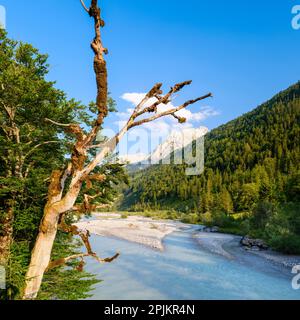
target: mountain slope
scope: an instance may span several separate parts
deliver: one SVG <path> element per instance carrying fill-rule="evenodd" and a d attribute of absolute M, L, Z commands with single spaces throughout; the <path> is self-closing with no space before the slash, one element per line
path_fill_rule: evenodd
<path fill-rule="evenodd" d="M 133 176 L 131 187 L 125 194 L 121 208 L 138 210 L 147 209 L 174 209 L 185 212 L 193 211 L 201 214 L 217 210 L 221 210 L 227 213 L 250 212 L 256 204 L 262 201 L 277 202 L 295 201 L 298 193 L 290 191 L 290 185 L 298 180 L 300 157 L 300 81 L 274 97 L 254 110 L 212 131 L 206 136 L 205 147 L 205 172 L 201 176 L 189 177 L 185 175 L 184 166 L 165 166 L 159 165 L 153 166 Z"/>
<path fill-rule="evenodd" d="M 152 164 L 157 164 L 164 159 L 168 160 L 170 154 L 180 152 L 182 148 L 184 148 L 193 142 L 199 139 L 204 136 L 208 133 L 208 129 L 205 127 L 201 127 L 196 129 L 192 128 L 185 129 L 181 130 L 176 130 L 172 131 L 170 135 L 151 153 L 147 155 L 142 153 L 132 154 L 127 155 L 123 156 L 118 156 L 120 163 L 128 163 L 132 165 L 144 164 L 146 166 Z"/>
<path fill-rule="evenodd" d="M 194 141 L 199 139 L 207 134 L 208 130 L 205 126 L 197 129 L 185 129 L 181 131 L 173 131 L 169 137 L 163 143 L 158 146 L 150 156 L 151 163 L 159 163 L 161 160 L 170 158 L 170 154 L 175 153 L 179 150 L 180 153 L 182 148 L 184 148 Z"/>

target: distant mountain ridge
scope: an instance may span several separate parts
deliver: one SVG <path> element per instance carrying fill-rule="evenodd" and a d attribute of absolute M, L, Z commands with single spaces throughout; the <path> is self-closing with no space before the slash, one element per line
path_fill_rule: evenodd
<path fill-rule="evenodd" d="M 175 151 L 181 150 L 193 142 L 199 139 L 207 134 L 209 130 L 205 127 L 202 127 L 198 129 L 190 128 L 192 129 L 185 129 L 181 131 L 173 131 L 166 141 L 158 146 L 155 150 L 150 157 L 152 164 L 158 164 L 162 160 L 170 157 L 171 154 L 177 152 Z"/>
<path fill-rule="evenodd" d="M 148 166 L 154 164 L 159 164 L 160 161 L 170 158 L 171 154 L 181 150 L 193 142 L 199 139 L 204 136 L 208 133 L 208 129 L 205 127 L 201 127 L 196 129 L 192 128 L 180 130 L 176 130 L 172 131 L 165 141 L 160 144 L 152 153 L 147 155 L 142 153 L 132 154 L 127 155 L 123 156 L 118 156 L 121 163 L 125 163 L 132 167 L 143 167 Z"/>
<path fill-rule="evenodd" d="M 253 110 L 208 133 L 205 139 L 205 172 L 201 176 L 193 177 L 187 177 L 184 172 L 184 166 L 165 166 L 155 165 L 133 176 L 130 189 L 126 191 L 121 207 L 126 209 L 173 208 L 178 210 L 204 213 L 218 207 L 228 213 L 249 211 L 257 201 L 286 201 L 289 197 L 288 190 L 290 182 L 298 173 L 300 168 L 300 81 L 294 85 L 276 95 L 271 99 Z"/>

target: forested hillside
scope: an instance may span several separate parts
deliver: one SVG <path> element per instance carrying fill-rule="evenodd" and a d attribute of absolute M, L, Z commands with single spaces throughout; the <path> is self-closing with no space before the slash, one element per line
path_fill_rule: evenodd
<path fill-rule="evenodd" d="M 295 211 L 295 217 L 289 217 L 285 223 L 282 222 L 282 233 L 300 234 L 300 215 L 295 207 L 300 198 L 300 83 L 297 83 L 254 110 L 212 131 L 206 136 L 205 147 L 205 172 L 200 176 L 185 176 L 184 166 L 153 166 L 142 172 L 138 172 L 132 177 L 131 188 L 126 191 L 121 208 L 138 211 L 142 210 L 163 209 L 185 213 L 192 217 L 193 222 L 206 222 L 234 228 L 241 232 L 241 223 L 246 233 L 252 221 L 241 219 L 237 222 L 237 217 L 242 218 L 260 215 L 256 222 L 261 224 L 255 231 L 269 223 L 269 215 L 274 218 L 284 211 L 283 216 L 287 217 Z M 293 208 L 286 209 L 287 203 L 293 204 Z M 290 231 L 290 223 L 292 219 L 293 225 Z"/>

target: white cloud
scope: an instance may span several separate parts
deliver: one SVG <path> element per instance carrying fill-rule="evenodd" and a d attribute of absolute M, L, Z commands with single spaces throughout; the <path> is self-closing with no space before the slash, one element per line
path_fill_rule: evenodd
<path fill-rule="evenodd" d="M 178 116 L 186 118 L 187 122 L 183 124 L 179 124 L 175 118 L 169 116 L 167 117 L 163 117 L 153 122 L 144 124 L 139 128 L 135 128 L 128 133 L 129 137 L 129 140 L 135 137 L 141 137 L 141 130 L 144 130 L 148 132 L 148 136 L 151 136 L 151 141 L 153 140 L 158 142 L 158 140 L 164 139 L 174 130 L 179 130 L 196 127 L 197 129 L 200 125 L 200 122 L 210 117 L 215 116 L 219 114 L 214 108 L 208 106 L 204 107 L 201 107 L 199 112 L 193 113 L 188 109 L 184 109 L 176 113 Z M 123 128 L 129 118 L 133 112 L 135 107 L 142 101 L 145 96 L 145 93 L 125 93 L 120 97 L 125 101 L 130 103 L 132 106 L 127 109 L 126 112 L 121 112 L 117 113 L 118 119 L 115 123 L 119 128 L 119 129 Z M 169 110 L 175 107 L 174 103 L 170 103 L 166 105 L 162 104 L 158 106 L 158 113 L 161 113 L 167 110 Z M 143 106 L 146 107 L 152 104 L 158 99 L 152 98 Z M 145 147 L 148 146 L 149 142 L 148 141 L 144 141 Z M 144 152 L 149 152 L 149 150 L 141 150 Z M 146 139 L 144 138 L 141 139 L 144 140 Z"/>
<path fill-rule="evenodd" d="M 199 112 L 194 113 L 187 109 L 183 109 L 176 113 L 179 116 L 183 117 L 187 119 L 187 123 L 204 121 L 206 119 L 210 117 L 220 115 L 213 107 L 206 106 L 201 108 Z M 131 103 L 133 106 L 137 106 L 141 102 L 145 96 L 145 93 L 125 93 L 120 97 L 124 100 Z M 165 105 L 161 103 L 158 107 L 158 114 L 176 107 L 172 102 Z M 167 118 L 159 119 L 155 123 L 161 122 L 165 123 L 169 123 L 169 125 L 173 124 L 177 122 L 177 120 L 171 117 L 165 117 Z M 119 113 L 119 117 L 125 120 L 124 118 L 128 119 L 134 110 L 133 108 L 129 108 L 126 113 Z M 158 99 L 152 98 L 143 106 L 146 107 L 152 104 Z M 155 122 L 150 124 L 152 126 Z M 170 122 L 171 119 L 171 124 Z"/>
<path fill-rule="evenodd" d="M 122 95 L 121 98 L 126 101 L 131 103 L 136 106 L 141 100 L 142 102 L 142 100 L 145 96 L 145 94 L 143 93 L 126 93 Z"/>
<path fill-rule="evenodd" d="M 121 96 L 121 98 L 124 100 L 131 103 L 133 106 L 137 106 L 143 99 L 145 97 L 146 93 L 126 93 Z M 158 100 L 156 98 L 152 98 L 147 101 L 147 103 L 143 106 L 145 107 L 149 106 L 154 103 L 154 102 Z"/>

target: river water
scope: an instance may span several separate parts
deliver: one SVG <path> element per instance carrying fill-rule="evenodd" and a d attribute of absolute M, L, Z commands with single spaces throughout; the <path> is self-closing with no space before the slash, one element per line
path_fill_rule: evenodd
<path fill-rule="evenodd" d="M 100 265 L 93 259 L 87 259 L 86 271 L 96 274 L 98 279 L 103 281 L 95 286 L 91 293 L 94 300 L 123 300 L 127 299 L 148 300 L 174 299 L 181 300 L 188 299 L 192 300 L 241 299 L 294 299 L 300 300 L 300 290 L 293 290 L 291 282 L 294 276 L 290 270 L 276 266 L 253 254 L 249 254 L 242 259 L 231 260 L 202 249 L 192 236 L 195 231 L 195 226 L 190 229 L 179 231 L 166 237 L 164 241 L 165 251 L 161 252 L 150 249 L 141 245 L 121 240 L 96 236 L 90 237 L 93 248 L 101 257 L 112 256 L 117 252 L 121 252 L 121 256 L 111 264 Z"/>

